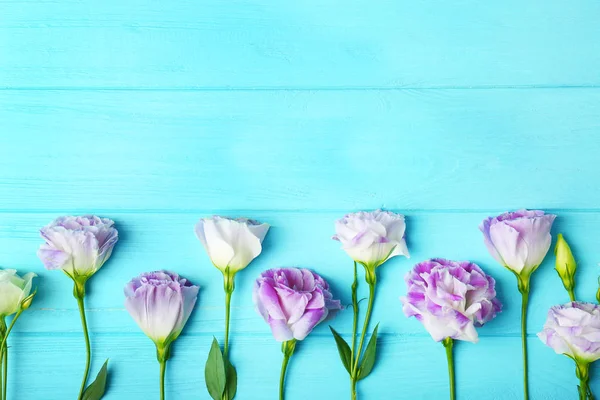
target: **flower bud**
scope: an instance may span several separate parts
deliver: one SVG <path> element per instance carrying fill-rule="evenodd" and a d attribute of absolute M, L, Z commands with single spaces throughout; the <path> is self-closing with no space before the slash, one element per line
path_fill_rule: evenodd
<path fill-rule="evenodd" d="M 557 241 L 554 252 L 556 256 L 556 270 L 563 283 L 564 287 L 570 294 L 573 292 L 575 285 L 575 281 L 576 263 L 569 245 L 564 238 L 562 234 L 558 234 Z M 572 302 L 575 298 L 571 298 Z"/>
<path fill-rule="evenodd" d="M 32 293 L 22 301 L 20 306 L 21 310 L 27 310 L 31 305 L 34 298 L 37 293 L 37 288 L 36 288 L 33 293 Z"/>

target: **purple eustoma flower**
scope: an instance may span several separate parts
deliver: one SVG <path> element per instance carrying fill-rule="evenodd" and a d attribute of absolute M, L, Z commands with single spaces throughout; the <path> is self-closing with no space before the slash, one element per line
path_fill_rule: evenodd
<path fill-rule="evenodd" d="M 61 269 L 73 279 L 81 277 L 86 279 L 93 275 L 111 256 L 113 248 L 118 240 L 118 233 L 112 220 L 95 216 L 88 215 L 79 217 L 67 216 L 59 217 L 40 231 L 42 237 L 46 243 L 42 245 L 38 251 L 38 255 L 48 270 Z"/>
<path fill-rule="evenodd" d="M 326 281 L 317 274 L 307 269 L 291 268 L 277 268 L 264 271 L 257 280 L 254 287 L 253 298 L 257 311 L 270 326 L 275 339 L 280 342 L 286 342 L 294 339 L 303 340 L 313 329 L 317 325 L 329 316 L 341 309 L 340 300 L 334 300 Z"/>
<path fill-rule="evenodd" d="M 142 274 L 129 282 L 125 287 L 125 306 L 127 310 L 145 334 L 159 346 L 167 346 L 179 336 L 187 321 L 197 300 L 199 288 L 177 274 L 169 271 L 157 271 Z"/>
<path fill-rule="evenodd" d="M 478 342 L 478 335 L 475 328 L 481 326 L 495 317 L 497 313 L 501 311 L 501 304 L 496 297 L 495 280 L 483 272 L 480 267 L 473 263 L 465 261 L 458 262 L 441 259 L 432 259 L 417 264 L 406 276 L 405 280 L 408 287 L 407 296 L 401 298 L 404 313 L 408 317 L 415 316 L 424 326 L 431 335 L 433 339 L 439 342 L 447 338 L 474 342 Z"/>
<path fill-rule="evenodd" d="M 480 229 L 484 236 L 484 241 L 490 253 L 498 262 L 518 275 L 529 276 L 541 264 L 551 245 L 551 238 L 550 231 L 556 215 L 548 214 L 538 210 L 522 210 L 508 212 L 495 217 L 489 217 L 482 222 Z"/>

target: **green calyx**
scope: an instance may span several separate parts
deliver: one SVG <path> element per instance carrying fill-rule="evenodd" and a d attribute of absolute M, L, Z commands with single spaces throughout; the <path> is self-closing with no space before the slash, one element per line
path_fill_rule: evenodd
<path fill-rule="evenodd" d="M 375 285 L 377 281 L 376 270 L 376 268 L 382 264 L 372 263 L 374 264 L 359 263 L 364 267 L 365 271 L 365 281 L 370 285 Z"/>
<path fill-rule="evenodd" d="M 517 278 L 518 289 L 521 294 L 525 294 L 529 293 L 530 289 L 530 281 L 531 273 L 534 271 L 526 271 L 528 272 L 523 271 L 519 274 L 513 271 L 515 275 Z"/>
<path fill-rule="evenodd" d="M 228 267 L 222 271 L 224 280 L 224 289 L 225 293 L 232 294 L 235 288 L 235 283 L 234 281 L 237 271 L 233 271 Z"/>
<path fill-rule="evenodd" d="M 291 340 L 283 342 L 282 341 L 282 346 L 281 350 L 285 357 L 291 357 L 295 350 L 295 348 L 297 341 L 296 339 L 291 339 Z"/>
<path fill-rule="evenodd" d="M 69 275 L 73 281 L 74 282 L 73 295 L 76 299 L 82 299 L 85 297 L 86 291 L 86 283 L 90 276 L 78 276 L 72 277 L 74 276 Z"/>
<path fill-rule="evenodd" d="M 157 359 L 159 363 L 166 362 L 170 357 L 170 346 L 172 342 L 167 342 L 169 343 L 156 344 Z"/>

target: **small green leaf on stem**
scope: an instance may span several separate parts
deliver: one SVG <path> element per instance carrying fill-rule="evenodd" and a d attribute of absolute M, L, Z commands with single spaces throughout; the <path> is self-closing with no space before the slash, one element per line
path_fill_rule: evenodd
<path fill-rule="evenodd" d="M 213 400 L 221 400 L 226 386 L 226 374 L 223 356 L 216 338 L 214 337 L 205 367 L 205 380 L 208 391 Z"/>
<path fill-rule="evenodd" d="M 361 380 L 368 376 L 371 372 L 374 366 L 376 358 L 377 335 L 378 329 L 379 324 L 377 324 L 369 341 L 367 347 L 365 351 L 361 365 L 359 369 L 357 380 Z"/>
<path fill-rule="evenodd" d="M 330 329 L 334 337 L 341 360 L 346 370 L 351 374 L 351 364 L 352 356 L 351 351 L 349 346 L 343 338 L 330 326 Z"/>
<path fill-rule="evenodd" d="M 108 359 L 107 359 L 100 370 L 95 380 L 87 387 L 82 396 L 82 400 L 100 400 L 105 393 L 107 380 L 107 371 Z"/>

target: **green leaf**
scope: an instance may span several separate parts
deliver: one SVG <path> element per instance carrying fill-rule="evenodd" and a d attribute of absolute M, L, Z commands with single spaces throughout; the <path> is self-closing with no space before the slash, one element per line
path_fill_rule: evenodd
<path fill-rule="evenodd" d="M 349 346 L 343 338 L 330 326 L 330 329 L 334 337 L 341 360 L 346 370 L 351 374 L 351 367 L 352 359 L 351 351 Z"/>
<path fill-rule="evenodd" d="M 221 400 L 226 386 L 226 376 L 224 362 L 221 350 L 217 341 L 214 337 L 205 367 L 205 380 L 208 391 L 213 400 Z"/>
<path fill-rule="evenodd" d="M 227 360 L 225 361 L 226 377 L 226 389 L 228 397 L 228 400 L 233 400 L 236 394 L 237 390 L 237 375 L 235 367 Z"/>
<path fill-rule="evenodd" d="M 361 365 L 359 369 L 358 380 L 362 380 L 370 374 L 374 366 L 376 358 L 377 333 L 379 324 L 377 324 L 369 341 L 363 357 Z"/>
<path fill-rule="evenodd" d="M 105 393 L 106 386 L 107 380 L 107 370 L 108 358 L 102 367 L 99 372 L 95 380 L 87 387 L 82 396 L 82 400 L 100 400 Z"/>

